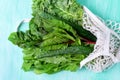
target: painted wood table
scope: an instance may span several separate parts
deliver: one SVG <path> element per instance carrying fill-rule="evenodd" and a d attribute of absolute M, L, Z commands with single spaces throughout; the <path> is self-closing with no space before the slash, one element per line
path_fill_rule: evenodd
<path fill-rule="evenodd" d="M 0 0 L 0 80 L 120 80 L 120 63 L 116 64 L 110 69 L 101 73 L 95 73 L 84 68 L 80 69 L 79 70 L 75 72 L 65 71 L 59 72 L 55 74 L 47 75 L 49 74 L 44 74 L 36 75 L 35 73 L 31 72 L 24 72 L 21 68 L 22 62 L 23 62 L 22 58 L 23 54 L 22 55 L 22 50 L 16 46 L 14 46 L 9 40 L 8 42 L 8 37 L 11 32 L 16 31 L 16 27 L 19 23 L 19 22 L 25 18 L 29 18 L 33 17 L 31 15 L 32 9 L 31 11 L 32 0 Z M 82 5 L 86 5 L 92 12 L 101 17 L 105 20 L 110 19 L 120 22 L 120 10 L 119 6 L 120 0 L 78 0 Z"/>

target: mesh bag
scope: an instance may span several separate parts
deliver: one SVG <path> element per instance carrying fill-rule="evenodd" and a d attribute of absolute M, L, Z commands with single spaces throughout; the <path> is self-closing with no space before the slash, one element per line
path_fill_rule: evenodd
<path fill-rule="evenodd" d="M 97 40 L 92 53 L 90 53 L 90 55 L 82 61 L 80 63 L 80 67 L 85 66 L 87 68 L 96 72 L 100 72 L 106 69 L 111 68 L 109 67 L 116 63 L 120 62 L 120 23 L 115 22 L 111 21 L 110 20 L 105 22 L 101 19 L 99 18 L 95 15 L 88 9 L 84 6 L 83 9 L 84 9 L 83 24 L 84 29 L 88 30 L 89 31 L 97 37 Z"/>
<path fill-rule="evenodd" d="M 119 23 L 112 21 L 109 20 L 105 22 L 106 21 L 104 21 L 99 17 L 98 17 L 95 15 L 88 9 L 84 6 L 83 7 L 84 12 L 83 19 L 83 28 L 89 31 L 97 37 L 97 40 L 92 53 L 90 53 L 90 55 L 82 61 L 80 63 L 80 67 L 86 66 L 85 67 L 96 72 L 100 72 L 111 67 L 114 64 L 120 62 L 120 23 Z M 17 30 L 18 32 L 20 29 L 20 27 L 23 23 L 31 21 L 29 20 L 31 19 L 26 19 L 22 21 L 21 22 L 18 27 Z"/>

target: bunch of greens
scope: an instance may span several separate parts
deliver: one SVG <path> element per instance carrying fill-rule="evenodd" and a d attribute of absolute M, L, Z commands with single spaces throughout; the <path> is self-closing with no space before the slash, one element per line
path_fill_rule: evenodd
<path fill-rule="evenodd" d="M 85 58 L 88 54 L 92 52 L 93 48 L 93 45 L 89 44 L 92 40 L 94 42 L 96 41 L 96 37 L 94 36 L 89 32 L 83 29 L 82 25 L 82 21 L 83 11 L 82 6 L 81 6 L 74 0 L 33 0 L 33 7 L 32 5 L 33 13 L 33 17 L 29 23 L 29 30 L 25 31 L 27 32 L 19 31 L 19 28 L 17 32 L 15 32 L 11 33 L 8 39 L 14 44 L 19 46 L 19 47 L 23 49 L 24 57 L 23 56 L 24 61 L 22 67 L 25 71 L 29 71 L 32 70 L 36 72 L 34 73 L 54 73 L 59 71 L 64 70 L 76 71 L 79 67 L 79 62 Z"/>

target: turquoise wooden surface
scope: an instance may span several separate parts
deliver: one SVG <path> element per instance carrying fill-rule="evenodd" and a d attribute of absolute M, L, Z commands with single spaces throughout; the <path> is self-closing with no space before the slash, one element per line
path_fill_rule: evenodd
<path fill-rule="evenodd" d="M 76 0 L 80 3 L 83 3 L 81 4 L 87 6 L 90 10 L 105 20 L 109 20 L 107 19 L 113 20 L 119 22 L 120 22 L 120 7 L 119 9 L 120 4 L 120 0 Z"/>
<path fill-rule="evenodd" d="M 21 69 L 22 61 L 23 63 L 22 56 L 22 50 L 16 46 L 15 46 L 10 42 L 7 40 L 10 33 L 14 31 L 16 31 L 16 27 L 19 23 L 19 22 L 25 18 L 29 18 L 32 17 L 31 14 L 31 8 L 32 0 L 0 0 L 0 80 L 120 80 L 120 75 L 119 77 L 120 71 L 120 64 L 117 64 L 112 67 L 112 68 L 101 73 L 95 73 L 91 71 L 89 71 L 84 68 L 80 69 L 77 71 L 76 72 L 64 71 L 54 74 L 50 75 L 46 74 L 43 74 L 37 75 L 32 72 L 25 72 Z M 116 21 L 120 21 L 120 11 L 119 6 L 120 0 L 78 0 L 82 5 L 86 5 L 89 9 L 99 16 L 103 18 L 104 20 L 111 19 Z"/>

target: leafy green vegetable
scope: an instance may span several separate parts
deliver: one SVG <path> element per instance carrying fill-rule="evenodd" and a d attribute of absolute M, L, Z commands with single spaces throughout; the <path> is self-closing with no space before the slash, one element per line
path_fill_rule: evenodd
<path fill-rule="evenodd" d="M 33 8 L 32 6 L 33 12 L 33 17 L 29 23 L 29 30 L 25 31 L 27 32 L 19 31 L 20 27 L 19 27 L 17 32 L 15 32 L 11 33 L 8 39 L 15 45 L 16 45 L 22 48 L 23 50 L 24 55 L 23 58 L 24 61 L 22 67 L 25 71 L 28 71 L 33 70 L 34 72 L 39 74 L 44 73 L 49 73 L 49 74 L 57 72 L 64 70 L 76 71 L 78 69 L 80 61 L 84 59 L 86 57 L 92 52 L 94 45 L 88 44 L 86 44 L 86 41 L 95 41 L 96 39 L 91 33 L 83 29 L 82 25 L 82 21 L 83 11 L 82 6 L 81 6 L 74 0 L 33 0 Z"/>
<path fill-rule="evenodd" d="M 63 21 L 68 24 L 72 26 L 77 32 L 81 37 L 84 37 L 90 40 L 95 41 L 96 41 L 96 37 L 92 35 L 88 30 L 87 32 L 84 28 L 83 30 L 82 24 L 82 20 L 83 12 L 82 6 L 79 5 L 76 1 L 77 0 L 36 0 L 38 1 L 34 0 L 33 1 L 33 9 L 32 7 L 33 11 L 33 16 L 36 16 L 38 13 L 41 17 L 42 16 L 45 18 L 49 18 L 51 19 L 52 17 Z"/>
<path fill-rule="evenodd" d="M 27 70 L 30 66 L 28 65 L 31 65 L 31 69 L 34 69 L 36 73 L 53 73 L 63 70 L 67 70 L 76 71 L 79 67 L 79 62 L 86 57 L 84 55 L 76 54 L 62 54 L 64 55 L 59 55 L 51 57 L 38 58 L 36 59 L 37 58 L 32 59 L 24 58 L 24 64 L 26 65 L 23 65 L 23 68 L 26 72 Z M 31 64 L 32 62 L 32 66 Z"/>

